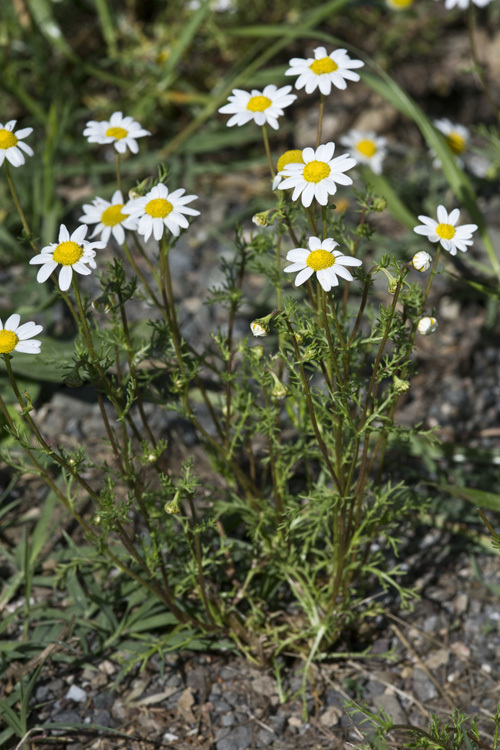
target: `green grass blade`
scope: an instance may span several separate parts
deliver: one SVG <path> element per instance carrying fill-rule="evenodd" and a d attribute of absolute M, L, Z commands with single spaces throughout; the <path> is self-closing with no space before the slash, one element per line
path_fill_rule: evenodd
<path fill-rule="evenodd" d="M 162 84 L 164 88 L 169 88 L 178 74 L 180 60 L 192 41 L 196 33 L 210 11 L 211 0 L 203 0 L 198 10 L 193 14 L 177 41 L 163 67 L 162 76 Z"/>
<path fill-rule="evenodd" d="M 466 487 L 458 487 L 454 485 L 444 484 L 435 485 L 440 490 L 458 498 L 464 499 L 478 507 L 499 512 L 500 510 L 500 494 Z"/>

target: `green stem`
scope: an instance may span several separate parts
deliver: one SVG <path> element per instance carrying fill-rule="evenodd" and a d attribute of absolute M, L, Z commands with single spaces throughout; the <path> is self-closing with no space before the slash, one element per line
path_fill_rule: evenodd
<path fill-rule="evenodd" d="M 116 178 L 117 182 L 117 186 L 120 191 L 121 194 L 122 192 L 122 198 L 123 196 L 121 174 L 120 167 L 121 161 L 121 157 L 120 153 L 117 152 L 115 155 Z"/>
<path fill-rule="evenodd" d="M 10 191 L 23 226 L 24 231 L 27 239 L 35 253 L 40 253 L 34 239 L 23 210 L 12 178 L 7 160 L 4 161 L 5 172 Z"/>
<path fill-rule="evenodd" d="M 322 132 L 322 127 L 324 114 L 325 102 L 325 95 L 321 93 L 320 96 L 319 117 L 318 124 L 316 144 L 316 149 L 320 147 L 321 142 Z"/>
<path fill-rule="evenodd" d="M 275 172 L 270 147 L 268 135 L 266 125 L 263 125 L 262 128 L 264 143 L 267 159 L 272 179 L 274 179 L 276 173 Z"/>

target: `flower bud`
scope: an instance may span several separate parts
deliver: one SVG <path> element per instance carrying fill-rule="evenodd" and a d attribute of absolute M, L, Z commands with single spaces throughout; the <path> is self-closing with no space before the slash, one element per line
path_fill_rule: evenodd
<path fill-rule="evenodd" d="M 272 395 L 275 399 L 280 400 L 284 399 L 288 395 L 288 390 L 284 384 L 279 380 L 275 374 L 271 371 L 271 375 L 274 381 L 274 387 L 273 385 Z"/>
<path fill-rule="evenodd" d="M 179 514 L 180 510 L 178 504 L 178 499 L 174 498 L 171 502 L 167 502 L 164 507 L 165 512 L 169 514 Z"/>
<path fill-rule="evenodd" d="M 254 336 L 259 337 L 267 336 L 270 332 L 270 325 L 272 318 L 278 314 L 278 310 L 275 310 L 268 315 L 258 319 L 253 320 L 250 325 L 251 330 Z"/>
<path fill-rule="evenodd" d="M 252 333 L 255 337 L 264 337 L 269 335 L 269 327 L 262 324 L 262 319 L 258 320 L 257 319 L 251 322 L 250 326 Z"/>
<path fill-rule="evenodd" d="M 91 306 L 98 312 L 106 314 L 111 310 L 111 303 L 108 294 L 104 294 L 99 297 L 95 299 L 91 302 Z"/>
<path fill-rule="evenodd" d="M 394 376 L 393 381 L 393 389 L 396 394 L 401 394 L 405 393 L 409 390 L 410 386 L 410 382 L 406 380 L 401 379 L 397 376 Z"/>
<path fill-rule="evenodd" d="M 256 358 L 254 359 L 260 360 L 264 354 L 264 349 L 263 347 L 258 345 L 259 346 L 253 346 L 249 348 L 250 353 Z"/>
<path fill-rule="evenodd" d="M 436 331 L 438 324 L 436 318 L 432 317 L 424 317 L 419 320 L 417 327 L 418 332 L 422 335 L 429 335 Z"/>
<path fill-rule="evenodd" d="M 386 198 L 382 196 L 377 195 L 373 197 L 372 202 L 370 207 L 372 211 L 377 212 L 383 212 L 387 207 L 387 202 Z"/>
<path fill-rule="evenodd" d="M 395 294 L 397 289 L 398 283 L 397 279 L 391 278 L 388 283 L 388 292 L 393 295 Z"/>
<path fill-rule="evenodd" d="M 269 214 L 272 209 L 255 214 L 252 218 L 252 222 L 259 227 L 264 228 L 269 226 L 273 223 L 269 216 Z"/>
<path fill-rule="evenodd" d="M 433 259 L 431 255 L 426 251 L 418 251 L 413 257 L 411 262 L 416 271 L 423 272 L 428 271 L 432 263 Z"/>

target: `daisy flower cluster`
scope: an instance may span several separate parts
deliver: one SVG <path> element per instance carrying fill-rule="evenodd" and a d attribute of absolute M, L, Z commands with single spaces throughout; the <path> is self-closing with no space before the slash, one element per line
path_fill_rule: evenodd
<path fill-rule="evenodd" d="M 295 281 L 296 286 L 303 284 L 316 272 L 317 279 L 326 293 L 339 284 L 339 277 L 348 281 L 353 281 L 353 277 L 348 268 L 362 265 L 362 261 L 354 257 L 348 256 L 335 249 L 339 244 L 331 238 L 327 238 L 322 241 L 317 236 L 311 236 L 308 242 L 310 248 L 294 248 L 287 253 L 286 259 L 293 264 L 283 269 L 288 273 L 298 272 Z"/>
<path fill-rule="evenodd" d="M 136 139 L 150 135 L 150 132 L 141 127 L 139 123 L 135 121 L 129 116 L 124 117 L 121 111 L 117 111 L 112 114 L 109 121 L 96 121 L 92 120 L 87 122 L 83 135 L 87 137 L 89 143 L 106 144 L 113 144 L 116 151 L 120 154 L 124 154 L 128 148 L 133 154 L 137 154 L 139 149 Z"/>

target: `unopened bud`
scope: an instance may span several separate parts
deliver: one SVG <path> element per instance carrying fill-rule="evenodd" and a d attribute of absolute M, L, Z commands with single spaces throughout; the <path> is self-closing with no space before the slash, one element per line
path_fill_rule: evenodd
<path fill-rule="evenodd" d="M 393 379 L 393 384 L 394 392 L 398 394 L 402 394 L 408 391 L 410 387 L 410 382 L 406 380 L 401 379 L 395 375 Z"/>
<path fill-rule="evenodd" d="M 395 294 L 397 289 L 398 283 L 397 279 L 391 278 L 390 277 L 388 284 L 388 291 L 391 295 Z"/>
<path fill-rule="evenodd" d="M 374 196 L 371 205 L 371 210 L 375 212 L 383 212 L 387 207 L 387 201 L 385 197 L 376 195 L 378 196 Z"/>
<path fill-rule="evenodd" d="M 181 512 L 180 511 L 177 498 L 173 498 L 175 499 L 170 502 L 166 503 L 164 507 L 165 512 L 169 514 L 178 514 Z"/>
<path fill-rule="evenodd" d="M 251 322 L 250 326 L 252 333 L 255 337 L 264 337 L 269 335 L 269 327 L 262 325 L 261 320 L 255 320 Z"/>
<path fill-rule="evenodd" d="M 108 295 L 101 295 L 101 296 L 93 300 L 91 304 L 94 309 L 98 312 L 106 314 L 111 310 L 111 304 Z"/>
<path fill-rule="evenodd" d="M 275 399 L 280 400 L 284 399 L 288 395 L 288 390 L 285 385 L 281 382 L 275 374 L 271 370 L 271 375 L 274 381 L 274 387 L 273 385 L 272 395 Z"/>
<path fill-rule="evenodd" d="M 429 335 L 435 332 L 438 326 L 437 318 L 431 317 L 424 317 L 419 320 L 417 327 L 418 332 L 422 335 Z"/>
<path fill-rule="evenodd" d="M 264 349 L 262 346 L 258 345 L 256 346 L 251 346 L 249 350 L 251 354 L 256 358 L 254 359 L 260 360 L 264 354 Z"/>
<path fill-rule="evenodd" d="M 413 257 L 411 262 L 416 271 L 423 272 L 428 271 L 432 263 L 433 257 L 426 251 L 418 251 Z"/>
<path fill-rule="evenodd" d="M 252 222 L 258 226 L 262 228 L 270 226 L 273 223 L 269 216 L 269 214 L 272 209 L 262 212 L 256 213 L 252 218 Z"/>

